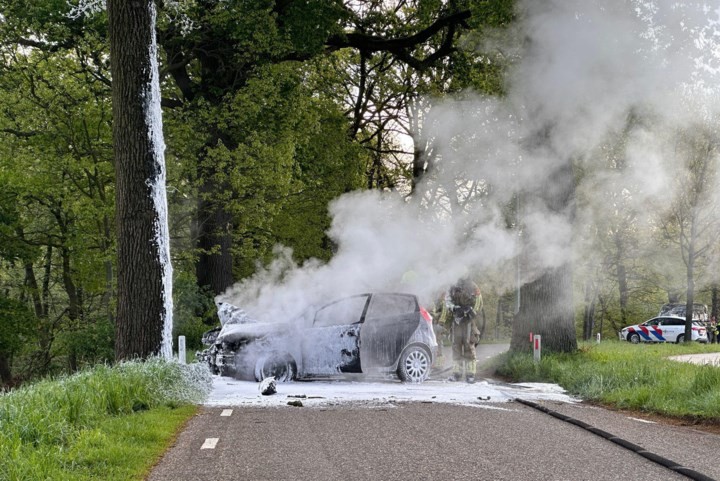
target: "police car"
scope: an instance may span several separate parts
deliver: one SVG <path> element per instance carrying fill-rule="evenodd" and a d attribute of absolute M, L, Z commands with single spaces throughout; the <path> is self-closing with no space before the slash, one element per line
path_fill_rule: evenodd
<path fill-rule="evenodd" d="M 684 341 L 685 335 L 685 318 L 674 316 L 661 316 L 649 320 L 641 324 L 625 327 L 619 333 L 620 340 L 626 340 L 632 343 L 647 342 L 669 342 L 680 343 Z M 692 341 L 707 342 L 707 335 L 706 328 L 699 321 L 693 321 L 691 331 Z"/>

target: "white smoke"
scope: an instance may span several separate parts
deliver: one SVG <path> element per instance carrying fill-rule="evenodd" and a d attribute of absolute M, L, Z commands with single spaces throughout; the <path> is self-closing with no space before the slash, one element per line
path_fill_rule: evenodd
<path fill-rule="evenodd" d="M 275 263 L 235 286 L 219 299 L 242 306 L 259 318 L 284 319 L 290 312 L 332 296 L 387 289 L 417 292 L 425 304 L 459 277 L 469 272 L 481 279 L 502 273 L 491 281 L 502 287 L 512 287 L 514 273 L 510 267 L 519 250 L 516 231 L 507 229 L 508 218 L 504 213 L 520 193 L 524 236 L 541 270 L 523 273 L 525 282 L 544 268 L 560 265 L 572 255 L 574 228 L 564 216 L 528 193 L 555 188 L 556 170 L 570 160 L 585 173 L 579 187 L 594 208 L 580 213 L 584 216 L 596 215 L 599 211 L 634 208 L 641 212 L 650 203 L 661 205 L 671 197 L 676 160 L 667 137 L 692 124 L 716 128 L 720 103 L 720 7 L 717 3 L 627 0 L 623 1 L 559 0 L 535 2 L 527 0 L 519 6 L 520 25 L 504 47 L 494 35 L 492 48 L 521 53 L 518 61 L 509 71 L 506 96 L 492 98 L 466 92 L 461 98 L 435 102 L 423 118 L 420 136 L 433 145 L 432 168 L 414 195 L 425 202 L 406 202 L 394 194 L 374 192 L 350 193 L 334 201 L 330 209 L 333 219 L 330 236 L 338 246 L 336 254 L 328 264 L 313 261 L 296 267 L 288 250 L 279 247 Z M 609 171 L 598 159 L 619 158 L 624 169 Z M 413 270 L 419 280 L 412 285 L 400 283 L 404 273 Z M 618 152 L 608 152 L 608 145 L 621 137 L 623 142 L 612 146 Z"/>

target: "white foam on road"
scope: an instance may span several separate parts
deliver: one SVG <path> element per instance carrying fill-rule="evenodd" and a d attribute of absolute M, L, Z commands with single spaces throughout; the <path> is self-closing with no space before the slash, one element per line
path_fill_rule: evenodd
<path fill-rule="evenodd" d="M 447 403 L 461 405 L 481 405 L 491 403 L 507 402 L 516 399 L 535 401 L 547 400 L 572 403 L 580 400 L 570 397 L 559 385 L 540 383 L 525 383 L 511 384 L 485 380 L 478 381 L 474 384 L 433 380 L 418 384 L 409 384 L 396 381 L 385 381 L 363 382 L 342 380 L 277 383 L 277 394 L 265 396 L 258 393 L 258 383 L 254 382 L 235 380 L 229 377 L 213 376 L 213 390 L 204 405 L 211 406 L 287 406 L 287 402 L 300 400 L 305 407 L 350 404 L 371 406 L 381 404 L 409 402 L 422 402 Z"/>

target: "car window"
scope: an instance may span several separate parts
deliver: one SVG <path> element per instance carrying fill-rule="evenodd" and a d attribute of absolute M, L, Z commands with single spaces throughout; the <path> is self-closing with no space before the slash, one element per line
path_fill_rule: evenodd
<path fill-rule="evenodd" d="M 661 321 L 657 318 L 654 318 L 644 323 L 644 325 L 649 326 L 654 326 L 658 325 L 659 321 Z"/>
<path fill-rule="evenodd" d="M 417 302 L 414 296 L 410 295 L 394 294 L 374 294 L 371 300 L 366 317 L 370 318 L 389 317 L 411 314 L 417 311 Z"/>
<path fill-rule="evenodd" d="M 318 327 L 353 324 L 360 322 L 367 302 L 368 295 L 356 296 L 339 300 L 323 307 L 317 311 L 315 317 L 313 326 Z"/>
<path fill-rule="evenodd" d="M 666 319 L 662 319 L 662 325 L 667 326 L 684 326 L 685 323 L 684 320 L 680 319 L 664 318 Z"/>

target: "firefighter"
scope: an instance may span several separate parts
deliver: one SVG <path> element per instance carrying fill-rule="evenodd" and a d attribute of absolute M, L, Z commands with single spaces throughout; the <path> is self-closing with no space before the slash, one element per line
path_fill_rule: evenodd
<path fill-rule="evenodd" d="M 434 364 L 440 369 L 442 369 L 445 363 L 445 357 L 443 351 L 444 338 L 446 337 L 447 331 L 445 323 L 448 317 L 448 306 L 447 291 L 443 290 L 436 298 L 433 308 L 432 316 L 433 318 L 433 330 L 435 334 L 438 345 L 438 350 L 437 357 Z"/>
<path fill-rule="evenodd" d="M 718 337 L 718 328 L 715 316 L 712 316 L 706 324 L 707 335 L 708 339 L 708 343 L 714 343 L 719 342 Z"/>
<path fill-rule="evenodd" d="M 449 293 L 449 307 L 451 321 L 453 364 L 453 372 L 451 380 L 458 381 L 462 378 L 464 370 L 467 383 L 474 383 L 476 371 L 476 354 L 475 349 L 480 339 L 479 315 L 484 305 L 479 287 L 469 277 L 464 277 L 451 287 Z"/>

